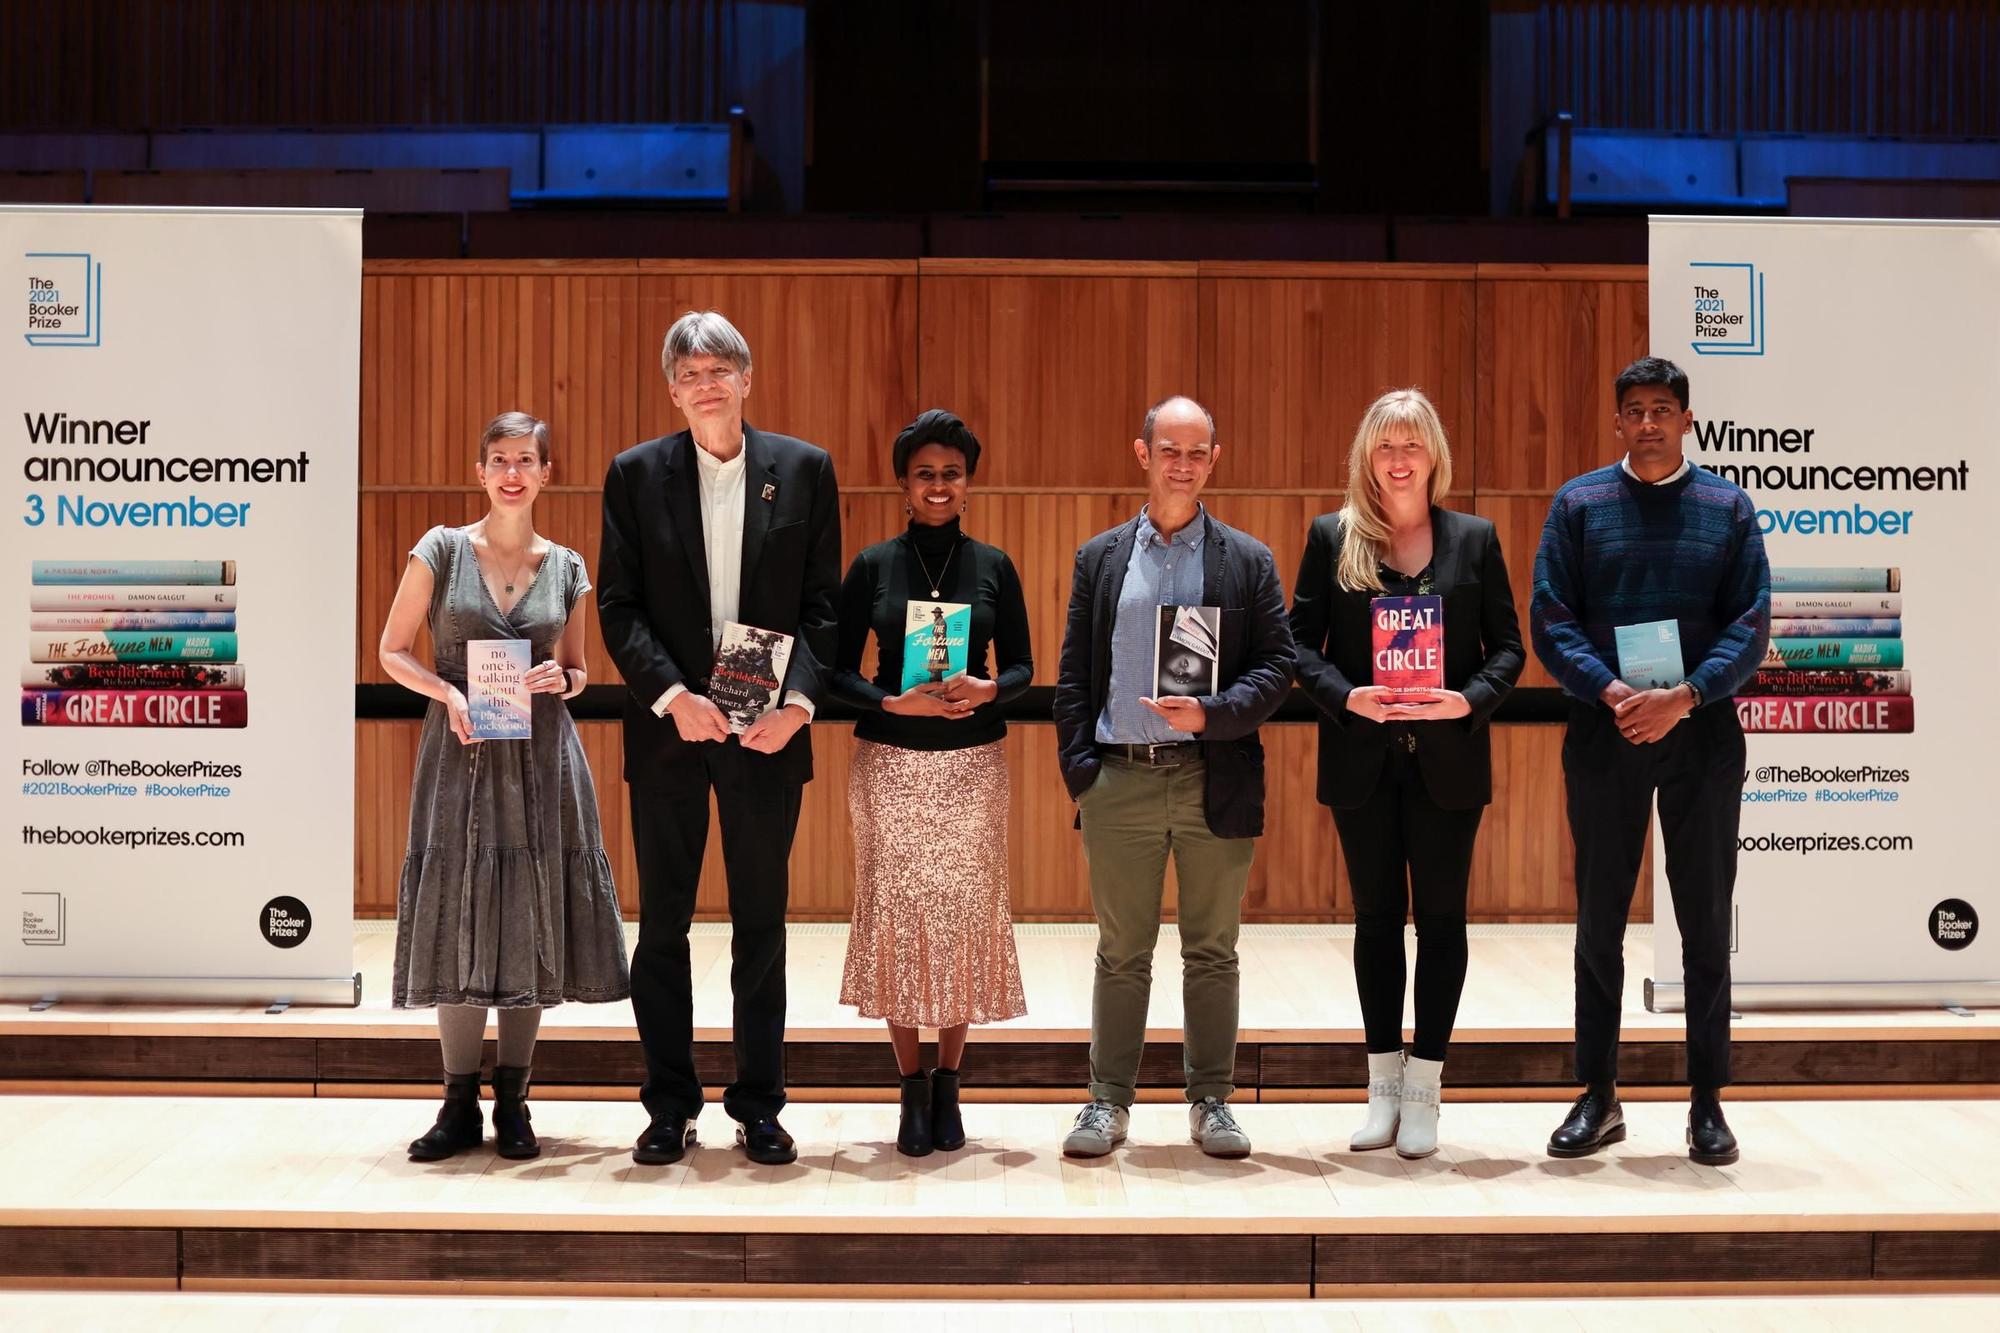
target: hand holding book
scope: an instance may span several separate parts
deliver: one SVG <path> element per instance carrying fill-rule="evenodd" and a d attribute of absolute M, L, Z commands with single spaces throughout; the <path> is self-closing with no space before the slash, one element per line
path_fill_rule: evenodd
<path fill-rule="evenodd" d="M 1679 684 L 1672 687 L 1631 692 L 1612 706 L 1620 732 L 1631 744 L 1650 744 L 1660 740 L 1691 712 L 1692 703 L 1690 691 Z"/>
<path fill-rule="evenodd" d="M 1163 696 L 1159 698 L 1141 698 L 1140 703 L 1162 718 L 1174 730 L 1189 734 L 1198 734 L 1206 727 L 1206 711 L 1199 698 L 1191 696 Z"/>
<path fill-rule="evenodd" d="M 969 715 L 972 705 L 956 703 L 947 693 L 953 687 L 949 684 L 927 682 L 911 686 L 901 694 L 886 697 L 883 702 L 884 711 L 898 716 L 919 717 L 952 717 Z"/>
<path fill-rule="evenodd" d="M 561 694 L 567 691 L 567 676 L 563 668 L 553 660 L 546 660 L 535 665 L 524 675 L 523 682 L 528 693 L 552 693 Z"/>

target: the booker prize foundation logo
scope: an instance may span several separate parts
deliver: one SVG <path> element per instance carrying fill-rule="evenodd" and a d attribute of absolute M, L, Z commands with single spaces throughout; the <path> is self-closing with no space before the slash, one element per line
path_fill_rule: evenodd
<path fill-rule="evenodd" d="M 1764 275 L 1751 263 L 1696 262 L 1690 264 L 1692 349 L 1699 355 L 1762 356 L 1765 351 L 1766 310 Z"/>
<path fill-rule="evenodd" d="M 33 347 L 98 347 L 102 340 L 103 265 L 85 252 L 30 252 L 24 256 L 26 275 L 24 339 Z"/>
<path fill-rule="evenodd" d="M 66 915 L 64 899 L 60 891 L 22 891 L 21 939 L 23 944 L 31 946 L 60 946 L 66 944 Z"/>

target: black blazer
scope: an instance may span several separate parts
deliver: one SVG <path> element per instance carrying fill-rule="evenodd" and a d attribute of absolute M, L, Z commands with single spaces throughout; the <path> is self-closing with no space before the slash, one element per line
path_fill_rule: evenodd
<path fill-rule="evenodd" d="M 1491 801 L 1490 735 L 1486 722 L 1520 676 L 1525 657 L 1506 569 L 1493 523 L 1483 518 L 1433 506 L 1433 586 L 1445 601 L 1445 685 L 1464 694 L 1473 711 L 1465 718 L 1404 724 L 1416 738 L 1419 769 L 1430 798 L 1442 809 L 1472 809 Z M 1363 805 L 1376 788 L 1391 738 L 1389 727 L 1345 710 L 1350 690 L 1371 682 L 1373 638 L 1369 606 L 1373 593 L 1344 591 L 1335 583 L 1344 531 L 1337 513 L 1319 516 L 1310 529 L 1295 588 L 1290 624 L 1299 649 L 1298 681 L 1319 708 L 1318 800 L 1337 809 Z"/>
<path fill-rule="evenodd" d="M 1219 837 L 1257 837 L 1264 829 L 1264 755 L 1256 729 L 1275 711 L 1289 690 L 1297 659 L 1271 552 L 1258 540 L 1205 514 L 1203 604 L 1222 608 L 1219 670 L 1223 693 L 1204 699 L 1208 722 L 1199 736 L 1205 757 L 1205 817 L 1210 830 Z M 1137 517 L 1092 538 L 1077 553 L 1053 708 L 1063 778 L 1073 800 L 1091 787 L 1100 767 L 1094 728 L 1108 696 L 1113 624 L 1138 524 Z"/>
<path fill-rule="evenodd" d="M 628 686 L 623 711 L 626 779 L 631 782 L 706 787 L 698 747 L 682 741 L 672 718 L 654 716 L 652 705 L 675 683 L 705 694 L 713 664 L 707 565 L 695 442 L 686 430 L 629 448 L 612 461 L 604 486 L 597 597 L 606 648 Z M 815 445 L 746 427 L 743 537 L 738 619 L 742 623 L 791 634 L 795 639 L 784 688 L 802 693 L 817 706 L 825 697 L 838 636 L 833 605 L 840 569 L 838 490 L 830 457 Z M 813 776 L 810 728 L 802 728 L 778 755 L 742 752 L 754 770 L 774 783 L 802 784 Z"/>

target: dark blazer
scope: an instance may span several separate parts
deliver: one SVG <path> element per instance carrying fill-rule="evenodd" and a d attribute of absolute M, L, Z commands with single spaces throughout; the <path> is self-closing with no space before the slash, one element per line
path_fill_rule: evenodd
<path fill-rule="evenodd" d="M 1465 718 L 1404 724 L 1416 738 L 1419 770 L 1432 801 L 1444 809 L 1474 809 L 1491 801 L 1490 734 L 1486 722 L 1517 680 L 1524 664 L 1523 647 L 1506 569 L 1493 523 L 1483 518 L 1433 506 L 1433 587 L 1444 598 L 1446 687 L 1464 694 L 1473 711 Z M 1334 808 L 1362 806 L 1375 789 L 1391 739 L 1391 728 L 1345 710 L 1348 693 L 1372 680 L 1371 592 L 1342 590 L 1335 581 L 1344 534 L 1338 513 L 1318 517 L 1310 529 L 1295 588 L 1290 624 L 1299 649 L 1298 681 L 1319 708 L 1318 800 Z"/>
<path fill-rule="evenodd" d="M 652 705 L 675 683 L 705 694 L 713 664 L 707 564 L 695 443 L 686 430 L 629 448 L 613 460 L 605 481 L 596 597 L 607 650 L 628 685 L 624 706 L 624 776 L 631 782 L 706 787 L 697 746 L 683 742 L 671 717 L 655 717 Z M 745 624 L 792 634 L 795 640 L 784 686 L 819 704 L 825 697 L 837 639 L 833 597 L 841 575 L 837 484 L 829 455 L 810 443 L 746 427 L 743 537 L 738 619 Z M 778 755 L 742 754 L 745 762 L 773 783 L 803 784 L 813 776 L 810 730 L 803 727 Z"/>
<path fill-rule="evenodd" d="M 1219 837 L 1256 837 L 1263 831 L 1264 754 L 1256 729 L 1276 710 L 1290 688 L 1296 656 L 1284 609 L 1282 588 L 1270 550 L 1254 538 L 1205 514 L 1203 604 L 1221 607 L 1220 695 L 1205 697 L 1206 727 L 1198 736 L 1205 758 L 1205 817 L 1210 830 Z M 1092 538 L 1077 553 L 1053 708 L 1063 778 L 1073 800 L 1091 787 L 1100 767 L 1094 728 L 1108 696 L 1113 624 L 1139 522 L 1137 517 Z"/>

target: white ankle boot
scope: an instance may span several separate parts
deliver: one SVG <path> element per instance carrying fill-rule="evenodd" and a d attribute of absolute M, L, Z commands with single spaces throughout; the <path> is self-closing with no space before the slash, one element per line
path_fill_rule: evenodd
<path fill-rule="evenodd" d="M 1401 1157 L 1413 1159 L 1428 1157 L 1438 1151 L 1437 1130 L 1439 1118 L 1442 1062 L 1412 1057 L 1405 1062 L 1400 1099 L 1399 1122 L 1394 1146 Z"/>
<path fill-rule="evenodd" d="M 1369 1073 L 1367 1118 L 1362 1128 L 1351 1137 L 1350 1150 L 1361 1151 L 1387 1147 L 1397 1141 L 1400 1103 L 1404 1077 L 1404 1053 L 1400 1051 L 1367 1055 Z"/>

